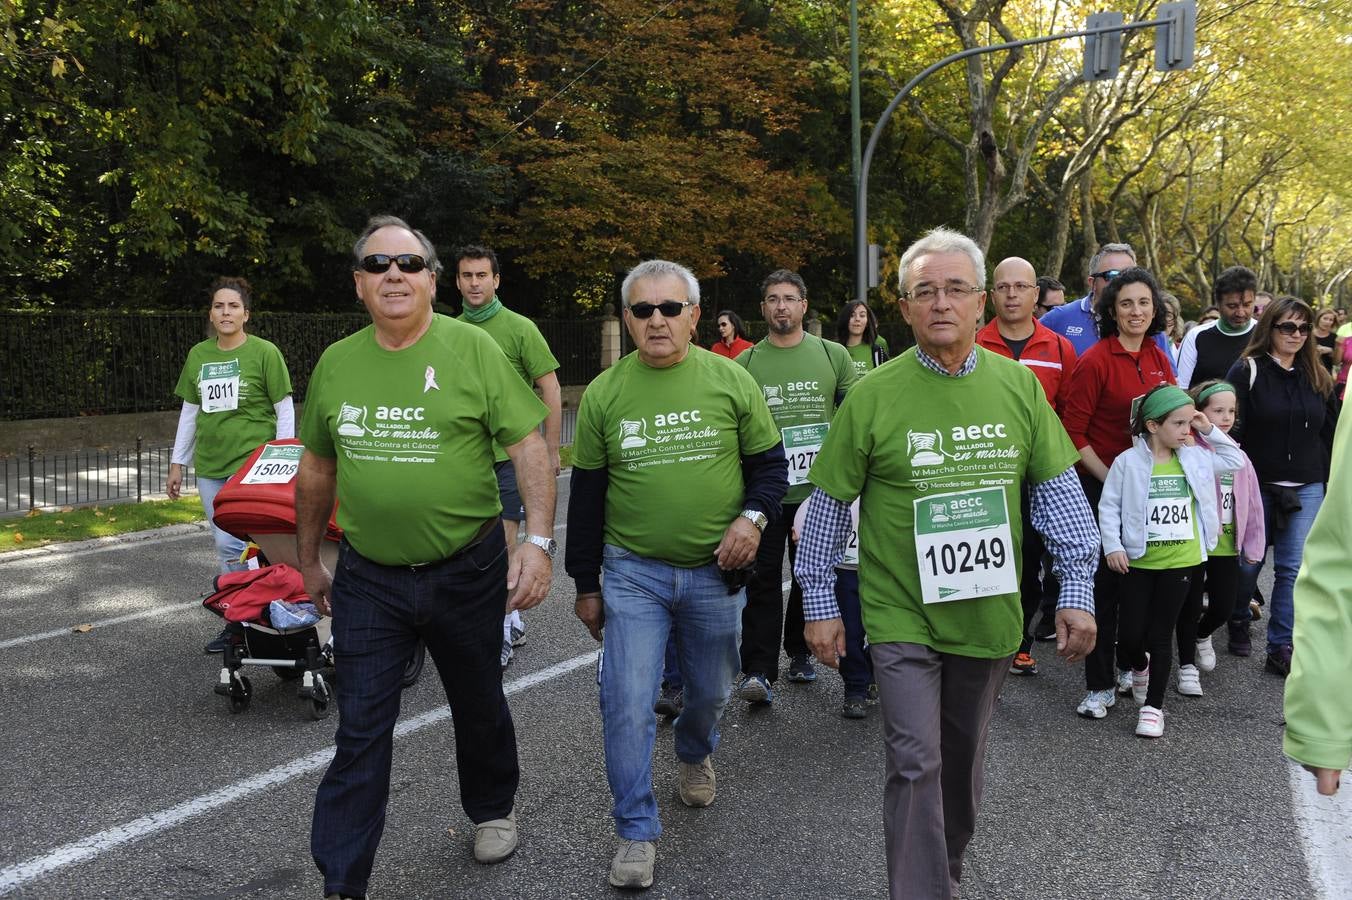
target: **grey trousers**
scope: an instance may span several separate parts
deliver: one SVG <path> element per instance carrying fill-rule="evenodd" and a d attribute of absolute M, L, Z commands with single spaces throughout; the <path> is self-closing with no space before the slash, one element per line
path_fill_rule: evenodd
<path fill-rule="evenodd" d="M 957 896 L 964 852 L 974 832 L 984 781 L 983 767 L 988 729 L 995 699 L 1009 670 L 1010 658 L 982 659 L 941 653 L 923 645 L 908 643 L 872 644 L 872 658 L 880 696 L 887 755 L 884 818 L 891 900 L 946 900 Z"/>

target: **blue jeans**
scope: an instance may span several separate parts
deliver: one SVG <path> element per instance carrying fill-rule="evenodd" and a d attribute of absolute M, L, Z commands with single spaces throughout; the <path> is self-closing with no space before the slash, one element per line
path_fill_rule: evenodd
<path fill-rule="evenodd" d="M 443 561 L 425 567 L 383 566 L 363 557 L 345 541 L 341 546 L 332 592 L 334 646 L 339 683 L 335 693 L 339 715 L 335 755 L 317 791 L 310 850 L 325 880 L 325 892 L 364 896 L 385 821 L 393 748 L 393 732 L 399 712 L 403 674 L 420 637 L 435 663 L 452 713 L 461 806 L 475 824 L 508 816 L 513 807 L 519 775 L 514 726 L 502 686 L 500 661 L 502 617 L 506 601 L 507 553 L 501 527 L 493 527 L 480 542 Z"/>
<path fill-rule="evenodd" d="M 1267 649 L 1270 654 L 1280 647 L 1291 645 L 1294 619 L 1293 602 L 1293 589 L 1302 558 L 1305 540 L 1324 497 L 1324 484 L 1312 483 L 1296 489 L 1301 502 L 1301 509 L 1288 514 L 1286 526 L 1279 530 L 1275 527 L 1273 512 L 1277 505 L 1275 494 L 1266 483 L 1261 486 L 1263 500 L 1267 541 L 1273 548 L 1274 584 L 1269 601 L 1267 639 Z M 1248 601 L 1253 595 L 1264 562 L 1251 565 L 1241 560 L 1239 589 L 1233 621 L 1247 623 L 1249 619 Z"/>
<path fill-rule="evenodd" d="M 839 669 L 843 681 L 845 697 L 865 697 L 871 684 L 875 683 L 873 668 L 862 620 L 861 606 L 858 587 L 858 570 L 836 568 L 835 598 L 840 611 L 846 639 L 846 655 L 840 660 Z"/>
<path fill-rule="evenodd" d="M 605 624 L 599 683 L 607 777 L 614 801 L 613 813 L 619 838 L 650 842 L 662 833 L 650 774 L 657 725 L 652 708 L 657 697 L 669 632 L 675 634 L 677 658 L 684 689 L 684 709 L 673 724 L 675 751 L 680 760 L 694 764 L 715 751 L 719 740 L 718 723 L 730 694 L 732 680 L 738 670 L 741 615 L 745 602 L 745 591 L 729 594 L 714 564 L 688 569 L 640 556 L 616 545 L 604 546 L 603 585 Z"/>
<path fill-rule="evenodd" d="M 223 478 L 209 478 L 199 474 L 196 479 L 200 499 L 205 513 L 211 525 L 217 555 L 222 573 L 245 570 L 248 565 L 240 561 L 246 546 L 245 542 L 215 526 L 214 521 L 214 505 L 215 497 L 227 480 Z"/>

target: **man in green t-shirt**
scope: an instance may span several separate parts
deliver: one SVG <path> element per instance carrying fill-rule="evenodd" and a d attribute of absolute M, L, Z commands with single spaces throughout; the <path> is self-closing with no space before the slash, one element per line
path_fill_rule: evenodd
<path fill-rule="evenodd" d="M 310 845 L 329 895 L 364 897 L 383 822 L 403 670 L 421 640 L 439 669 L 455 722 L 456 759 L 463 810 L 475 824 L 474 854 L 481 863 L 505 860 L 518 845 L 513 803 L 519 776 L 513 722 L 502 688 L 499 655 L 503 611 L 537 605 L 548 593 L 551 577 L 555 480 L 544 440 L 537 431 L 546 411 L 488 334 L 432 311 L 439 265 L 431 241 L 398 218 L 373 217 L 354 246 L 356 292 L 372 317 L 372 325 L 328 347 L 315 368 L 304 405 L 300 437 L 305 446 L 296 482 L 297 546 L 307 592 L 323 615 L 332 615 L 336 661 L 342 672 L 335 757 L 318 788 Z M 515 462 L 526 509 L 526 545 L 508 561 L 493 463 L 496 442 Z M 334 574 L 321 563 L 318 550 L 336 497 L 344 538 Z"/>
<path fill-rule="evenodd" d="M 789 680 L 807 684 L 817 678 L 804 637 L 801 587 L 792 576 L 786 611 L 782 583 L 783 560 L 787 543 L 791 572 L 796 551 L 788 536 L 796 511 L 812 490 L 807 474 L 827 432 L 839 401 L 857 377 L 846 348 L 807 333 L 802 324 L 808 305 L 805 281 L 796 273 L 783 269 L 771 272 L 761 284 L 761 309 L 770 331 L 767 337 L 736 357 L 760 386 L 781 435 L 788 464 L 788 486 L 783 517 L 764 532 L 757 555 L 756 571 L 748 588 L 742 626 L 740 698 L 756 706 L 773 703 L 773 686 L 779 675 L 780 642 L 790 659 Z"/>
<path fill-rule="evenodd" d="M 652 884 L 656 841 L 661 832 L 651 774 L 656 725 L 653 713 L 668 640 L 673 635 L 685 706 L 672 726 L 679 766 L 679 796 L 687 806 L 704 807 L 715 801 L 716 783 L 711 758 L 719 739 L 718 725 L 738 663 L 737 631 L 744 602 L 744 568 L 753 562 L 763 529 L 779 516 L 786 466 L 777 430 L 757 384 L 733 362 L 689 343 L 699 313 L 699 286 L 691 271 L 673 262 L 652 259 L 632 269 L 622 284 L 623 318 L 636 349 L 590 383 L 579 406 L 569 504 L 566 570 L 577 584 L 576 614 L 596 640 L 604 639 L 598 678 L 607 776 L 614 800 L 613 814 L 621 844 L 613 859 L 608 882 L 616 887 L 645 888 Z"/>
<path fill-rule="evenodd" d="M 559 452 L 562 419 L 560 386 L 556 373 L 558 363 L 539 329 L 531 320 L 508 309 L 501 303 L 496 292 L 500 282 L 500 268 L 495 252 L 489 247 L 468 244 L 456 253 L 456 284 L 464 303 L 460 319 L 485 330 L 502 349 L 512 366 L 525 382 L 536 386 L 548 410 L 543 434 L 557 475 L 560 469 Z M 509 552 L 516 548 L 523 509 L 512 462 L 501 447 L 496 447 L 495 469 L 503 511 L 502 518 Z M 525 628 L 519 610 L 513 610 L 504 618 L 501 664 L 505 668 L 511 660 L 514 647 L 524 642 Z"/>
<path fill-rule="evenodd" d="M 859 497 L 860 604 L 882 707 L 888 764 L 884 806 L 891 897 L 947 897 L 958 893 L 963 853 L 974 831 L 982 786 L 984 750 L 993 704 L 1022 636 L 1019 576 L 1021 537 L 1020 492 L 1030 482 L 1031 521 L 1047 541 L 1061 585 L 1057 622 L 1057 650 L 1071 662 L 1081 660 L 1094 643 L 1093 576 L 1099 557 L 1099 532 L 1073 467 L 1078 456 L 1033 374 L 1020 364 L 975 346 L 976 325 L 985 301 L 984 255 L 973 241 L 955 232 L 937 228 L 910 247 L 900 258 L 901 310 L 918 344 L 859 382 L 840 408 L 809 476 L 816 489 L 810 498 L 795 570 L 803 585 L 808 644 L 821 662 L 834 666 L 847 649 L 834 594 L 834 570 L 851 530 L 849 504 Z"/>

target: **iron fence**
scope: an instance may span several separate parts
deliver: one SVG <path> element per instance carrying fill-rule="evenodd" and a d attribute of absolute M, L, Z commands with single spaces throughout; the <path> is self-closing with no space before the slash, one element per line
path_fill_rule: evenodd
<path fill-rule="evenodd" d="M 31 509 L 98 504 L 113 501 L 136 502 L 165 496 L 173 442 L 151 442 L 138 439 L 134 447 L 114 449 L 84 450 L 59 453 L 41 453 L 32 445 L 24 455 L 0 457 L 0 514 L 23 512 Z M 562 418 L 561 444 L 572 445 L 576 426 L 576 409 L 564 409 Z M 190 465 L 184 477 L 184 491 L 196 491 L 196 475 Z"/>
<path fill-rule="evenodd" d="M 205 317 L 199 313 L 75 311 L 53 312 L 10 312 L 0 314 L 0 419 L 58 418 L 172 409 L 181 403 L 173 393 L 189 347 L 208 336 Z M 276 344 L 287 362 L 296 401 L 303 401 L 312 369 L 326 346 L 370 323 L 365 313 L 300 313 L 260 312 L 251 317 L 249 331 Z M 559 378 L 563 384 L 587 384 L 601 369 L 601 328 L 599 320 L 539 320 L 537 324 L 560 362 Z"/>

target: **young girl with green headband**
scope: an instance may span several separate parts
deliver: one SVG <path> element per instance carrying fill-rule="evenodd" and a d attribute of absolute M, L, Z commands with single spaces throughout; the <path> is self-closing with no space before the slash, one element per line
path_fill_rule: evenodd
<path fill-rule="evenodd" d="M 1118 644 L 1133 667 L 1133 697 L 1141 704 L 1135 734 L 1151 738 L 1163 736 L 1163 699 L 1172 664 L 1174 633 L 1179 614 L 1198 569 L 1218 542 L 1220 531 L 1219 505 L 1215 485 L 1216 473 L 1237 470 L 1245 460 L 1237 445 L 1196 408 L 1189 393 L 1174 385 L 1159 385 L 1144 396 L 1132 418 L 1133 446 L 1113 460 L 1099 505 L 1099 519 L 1106 564 L 1124 577 L 1120 593 Z M 1211 450 L 1195 445 L 1194 430 L 1207 438 Z"/>
<path fill-rule="evenodd" d="M 1209 554 L 1202 571 L 1195 577 L 1180 615 L 1176 632 L 1179 658 L 1178 692 L 1186 696 L 1203 696 L 1199 673 L 1215 670 L 1216 656 L 1211 637 L 1215 630 L 1227 622 L 1239 599 L 1239 558 L 1253 565 L 1261 561 L 1266 551 L 1264 512 L 1259 482 L 1251 462 L 1245 453 L 1243 466 L 1233 472 L 1223 472 L 1216 477 L 1221 529 L 1217 545 Z M 1190 391 L 1197 409 L 1208 418 L 1217 429 L 1228 435 L 1236 420 L 1237 400 L 1234 386 L 1221 380 L 1207 380 Z M 1202 603 L 1204 591 L 1210 599 L 1204 612 Z M 1210 447 L 1206 439 L 1200 439 L 1200 446 Z"/>

